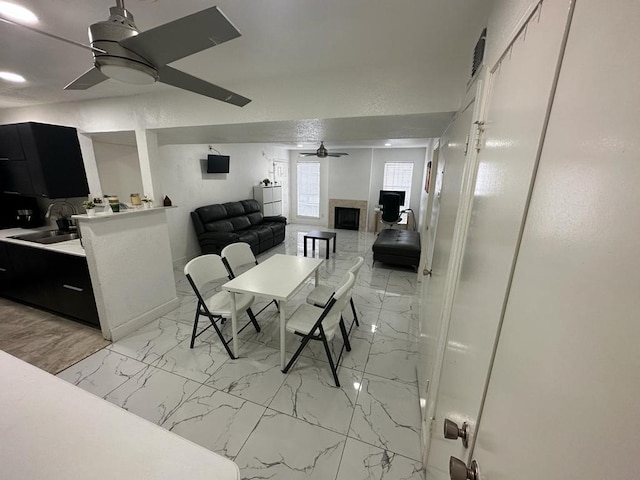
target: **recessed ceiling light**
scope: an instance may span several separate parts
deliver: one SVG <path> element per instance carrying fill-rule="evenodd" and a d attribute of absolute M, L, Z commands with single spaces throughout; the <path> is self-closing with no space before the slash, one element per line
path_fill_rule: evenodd
<path fill-rule="evenodd" d="M 0 78 L 4 80 L 16 83 L 23 83 L 26 81 L 25 78 L 18 74 L 12 73 L 13 72 L 8 72 L 0 71 Z"/>
<path fill-rule="evenodd" d="M 0 14 L 1 14 L 15 21 L 33 24 L 38 22 L 37 16 L 30 10 L 22 6 L 7 2 L 0 1 Z"/>
<path fill-rule="evenodd" d="M 386 145 L 387 147 L 392 145 L 390 144 L 392 143 L 385 143 L 385 147 Z"/>
<path fill-rule="evenodd" d="M 303 146 L 303 144 L 298 144 L 297 146 L 298 148 L 302 148 Z"/>

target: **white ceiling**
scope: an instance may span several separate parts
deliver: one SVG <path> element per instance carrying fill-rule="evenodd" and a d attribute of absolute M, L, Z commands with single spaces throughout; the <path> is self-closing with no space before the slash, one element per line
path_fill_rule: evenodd
<path fill-rule="evenodd" d="M 126 7 L 133 13 L 137 26 L 142 31 L 214 5 L 218 6 L 242 33 L 241 37 L 172 63 L 173 67 L 242 94 L 247 81 L 278 81 L 286 85 L 289 78 L 312 75 L 330 75 L 335 78 L 358 71 L 367 72 L 374 70 L 384 73 L 400 88 L 412 88 L 422 77 L 426 83 L 431 82 L 429 72 L 458 80 L 451 88 L 462 91 L 469 74 L 473 45 L 484 25 L 487 4 L 481 0 L 278 0 L 126 0 Z M 174 90 L 161 84 L 139 88 L 110 80 L 85 91 L 62 91 L 65 85 L 92 66 L 91 52 L 0 22 L 0 70 L 14 71 L 27 78 L 27 84 L 15 85 L 0 81 L 0 109 Z M 280 122 L 258 122 L 251 130 L 238 125 L 164 129 L 158 132 L 162 143 L 187 143 L 185 138 L 202 143 L 212 143 L 220 136 L 219 143 L 258 141 L 263 137 L 285 144 L 296 143 L 305 131 L 305 140 L 320 140 L 328 131 L 342 145 L 358 145 L 389 138 L 414 140 L 418 131 L 441 132 L 457 106 L 404 119 L 397 116 L 386 119 L 361 117 L 340 122 L 333 119 Z M 30 8 L 41 19 L 37 28 L 84 43 L 88 43 L 87 26 L 108 17 L 108 9 L 116 0 L 9 0 Z M 365 88 L 351 83 L 344 88 Z"/>

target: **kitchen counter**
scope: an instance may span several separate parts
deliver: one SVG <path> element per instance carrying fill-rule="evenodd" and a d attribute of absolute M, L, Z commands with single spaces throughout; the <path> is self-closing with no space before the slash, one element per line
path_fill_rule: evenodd
<path fill-rule="evenodd" d="M 0 441 L 0 477 L 9 480 L 25 479 L 36 480 L 88 479 L 103 480 L 119 479 L 154 480 L 183 478 L 193 480 L 240 480 L 240 471 L 234 462 L 189 441 L 150 422 L 20 360 L 0 350 L 0 382 L 7 387 L 0 389 Z"/>
<path fill-rule="evenodd" d="M 105 213 L 97 211 L 94 216 L 85 215 L 87 214 L 73 215 L 71 218 L 77 221 L 80 220 L 92 223 L 117 220 L 134 215 L 137 216 L 141 216 L 156 213 L 167 209 L 176 208 L 174 205 L 169 207 L 136 208 L 130 208 L 116 213 L 112 212 Z M 99 211 L 99 208 L 95 209 Z"/>
<path fill-rule="evenodd" d="M 22 245 L 30 247 L 43 249 L 79 256 L 86 257 L 85 251 L 81 244 L 80 240 L 78 239 L 52 244 L 43 244 L 35 242 L 21 240 L 10 238 L 9 237 L 17 235 L 22 235 L 34 232 L 54 229 L 50 226 L 33 229 L 13 228 L 0 230 L 0 241 Z"/>

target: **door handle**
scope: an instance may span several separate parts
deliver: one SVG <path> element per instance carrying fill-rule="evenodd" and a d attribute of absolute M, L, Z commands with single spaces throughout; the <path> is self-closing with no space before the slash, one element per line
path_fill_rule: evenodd
<path fill-rule="evenodd" d="M 444 437 L 447 439 L 461 439 L 464 447 L 468 449 L 469 433 L 469 425 L 466 421 L 462 425 L 462 427 L 458 427 L 456 423 L 448 419 L 445 419 L 444 424 Z"/>
<path fill-rule="evenodd" d="M 75 291 L 80 292 L 81 292 L 85 289 L 79 287 L 71 286 L 73 285 L 63 284 L 63 288 L 64 288 Z"/>
<path fill-rule="evenodd" d="M 471 466 L 469 469 L 463 461 L 457 458 L 452 456 L 450 459 L 449 465 L 450 479 L 453 480 L 481 480 L 480 472 L 478 464 L 475 459 L 471 462 Z"/>

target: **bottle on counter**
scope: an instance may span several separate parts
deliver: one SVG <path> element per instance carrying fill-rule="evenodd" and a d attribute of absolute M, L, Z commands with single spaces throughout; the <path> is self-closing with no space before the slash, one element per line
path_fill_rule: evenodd
<path fill-rule="evenodd" d="M 137 208 L 135 207 L 140 207 L 142 202 L 141 203 L 141 198 L 139 193 L 133 193 L 130 195 L 131 203 L 132 207 Z"/>

